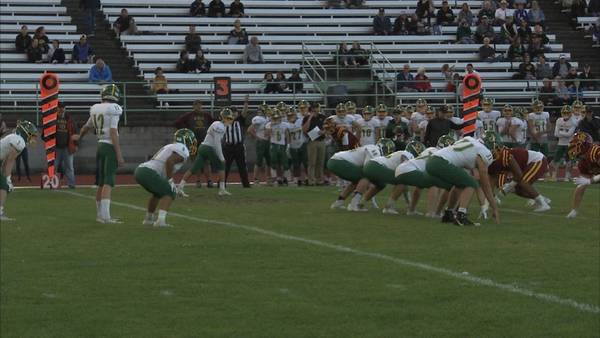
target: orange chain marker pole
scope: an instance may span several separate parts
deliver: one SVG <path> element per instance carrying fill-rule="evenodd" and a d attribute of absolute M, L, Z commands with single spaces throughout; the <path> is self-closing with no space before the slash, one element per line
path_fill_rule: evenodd
<path fill-rule="evenodd" d="M 55 172 L 56 144 L 57 116 L 57 112 L 59 88 L 59 79 L 56 74 L 46 72 L 40 77 L 41 99 L 42 123 L 43 132 L 42 138 L 46 152 L 47 168 L 47 175 L 43 175 L 41 185 L 41 189 L 46 188 L 55 189 L 59 187 L 59 180 Z"/>
<path fill-rule="evenodd" d="M 477 112 L 480 104 L 481 78 L 477 73 L 466 74 L 463 80 L 463 90 L 462 95 L 463 99 L 463 108 L 462 117 L 464 121 L 464 126 L 462 130 L 464 136 L 474 136 L 476 129 Z"/>

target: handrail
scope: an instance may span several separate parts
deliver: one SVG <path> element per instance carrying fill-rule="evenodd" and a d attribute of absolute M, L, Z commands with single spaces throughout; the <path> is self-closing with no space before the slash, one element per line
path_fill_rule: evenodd
<path fill-rule="evenodd" d="M 394 88 L 390 88 L 386 80 L 388 72 L 386 69 L 386 64 L 392 71 L 394 75 L 398 72 L 391 62 L 384 53 L 382 53 L 380 49 L 372 42 L 371 43 L 370 53 L 371 59 L 370 63 L 371 67 L 371 71 L 372 77 L 374 73 L 372 65 L 375 64 L 379 65 L 382 63 L 378 59 L 373 57 L 374 51 L 380 56 L 381 56 L 384 61 L 382 69 L 384 74 L 384 78 L 381 82 L 390 92 L 395 93 L 397 92 L 397 88 L 396 81 L 394 81 Z"/>
<path fill-rule="evenodd" d="M 315 55 L 308 47 L 304 40 L 302 42 L 303 62 L 303 66 L 305 61 L 315 72 L 315 73 L 320 80 L 320 81 L 325 82 L 327 78 L 327 72 L 325 68 Z M 317 70 L 312 64 L 309 59 L 305 57 L 304 52 L 308 52 L 314 62 L 316 62 L 321 69 L 324 73 L 325 75 L 325 79 L 323 79 L 320 75 Z M 307 75 L 308 77 L 308 73 L 306 73 Z"/>

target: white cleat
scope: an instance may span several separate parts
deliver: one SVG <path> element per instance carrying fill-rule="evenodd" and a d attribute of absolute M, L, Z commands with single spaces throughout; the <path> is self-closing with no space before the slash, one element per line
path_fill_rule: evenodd
<path fill-rule="evenodd" d="M 537 212 L 542 212 L 547 211 L 551 209 L 550 205 L 549 205 L 545 203 L 539 206 L 535 209 L 532 211 Z"/>
<path fill-rule="evenodd" d="M 548 197 L 542 196 L 544 200 L 546 203 L 547 204 L 551 204 L 552 201 Z"/>
<path fill-rule="evenodd" d="M 147 219 L 146 219 L 141 223 L 144 225 L 153 225 L 155 221 Z"/>
<path fill-rule="evenodd" d="M 118 219 L 108 219 L 98 218 L 95 220 L 99 223 L 106 224 L 122 224 L 123 222 Z"/>
<path fill-rule="evenodd" d="M 369 210 L 360 204 L 356 205 L 355 205 L 351 203 L 351 204 L 348 205 L 347 209 L 348 211 L 361 212 L 366 212 Z"/>
<path fill-rule="evenodd" d="M 499 205 L 503 202 L 502 201 L 499 195 L 495 195 L 495 199 L 497 204 Z"/>
<path fill-rule="evenodd" d="M 373 197 L 371 200 L 372 207 L 375 209 L 379 209 L 379 207 L 377 203 L 375 198 Z"/>
<path fill-rule="evenodd" d="M 416 211 L 407 211 L 406 214 L 408 216 L 422 216 L 423 214 L 423 213 Z"/>
<path fill-rule="evenodd" d="M 383 214 L 399 214 L 398 210 L 397 209 L 392 207 L 387 207 L 389 208 L 384 208 L 382 211 Z"/>
<path fill-rule="evenodd" d="M 346 209 L 345 205 L 343 200 L 337 200 L 331 204 L 330 208 L 333 209 L 343 210 Z"/>
<path fill-rule="evenodd" d="M 153 227 L 164 228 L 172 227 L 172 226 L 166 223 L 161 223 L 157 221 L 156 221 L 154 222 L 153 223 Z"/>
<path fill-rule="evenodd" d="M 569 212 L 569 213 L 566 217 L 566 218 L 571 219 L 576 217 L 577 215 L 577 211 L 574 209 Z"/>
<path fill-rule="evenodd" d="M 219 190 L 218 195 L 219 196 L 229 196 L 232 194 L 230 193 L 226 190 Z"/>
<path fill-rule="evenodd" d="M 526 205 L 526 206 L 531 207 L 535 206 L 536 205 L 536 201 L 533 199 L 528 199 Z"/>
<path fill-rule="evenodd" d="M 9 222 L 11 221 L 15 221 L 15 219 L 9 217 L 4 214 L 0 215 L 0 221 L 5 221 Z"/>

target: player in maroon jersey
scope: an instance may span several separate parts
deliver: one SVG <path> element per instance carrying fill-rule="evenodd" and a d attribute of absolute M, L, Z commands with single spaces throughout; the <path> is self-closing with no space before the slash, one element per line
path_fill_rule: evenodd
<path fill-rule="evenodd" d="M 353 134 L 346 128 L 342 126 L 337 126 L 333 115 L 324 120 L 324 126 L 325 132 L 331 136 L 336 145 L 337 151 L 343 151 L 347 150 L 354 149 L 360 146 L 358 138 Z"/>
<path fill-rule="evenodd" d="M 573 179 L 573 181 L 577 186 L 573 194 L 572 201 L 572 208 L 566 218 L 575 218 L 577 215 L 577 210 L 579 207 L 586 189 L 591 184 L 600 182 L 600 145 L 593 144 L 592 137 L 588 134 L 584 132 L 576 132 L 573 136 L 569 144 L 568 152 L 570 159 L 579 159 L 578 167 L 580 176 Z"/>

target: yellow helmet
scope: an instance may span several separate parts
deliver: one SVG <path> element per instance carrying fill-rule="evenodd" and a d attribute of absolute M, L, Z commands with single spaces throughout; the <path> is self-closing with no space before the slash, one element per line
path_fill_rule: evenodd
<path fill-rule="evenodd" d="M 355 103 L 351 101 L 347 101 L 345 104 L 346 112 L 348 113 L 352 113 L 352 114 L 356 112 L 356 105 Z"/>
<path fill-rule="evenodd" d="M 342 117 L 346 115 L 346 107 L 344 103 L 338 103 L 336 107 L 335 114 L 341 117 Z"/>

